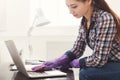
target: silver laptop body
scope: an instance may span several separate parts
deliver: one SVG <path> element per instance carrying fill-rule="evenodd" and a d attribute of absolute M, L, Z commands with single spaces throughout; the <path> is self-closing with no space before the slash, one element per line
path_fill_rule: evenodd
<path fill-rule="evenodd" d="M 61 71 L 57 70 L 53 70 L 41 72 L 31 72 L 27 71 L 23 62 L 19 54 L 18 53 L 17 49 L 13 41 L 14 40 L 8 40 L 6 41 L 5 42 L 5 43 L 12 58 L 18 70 L 28 77 L 31 78 L 41 78 L 54 77 L 60 77 L 58 76 L 62 77 L 60 76 L 66 76 L 67 74 Z"/>

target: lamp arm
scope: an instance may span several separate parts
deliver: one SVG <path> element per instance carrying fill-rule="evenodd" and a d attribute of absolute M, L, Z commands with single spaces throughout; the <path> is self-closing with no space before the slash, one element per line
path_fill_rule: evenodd
<path fill-rule="evenodd" d="M 27 33 L 27 36 L 30 37 L 31 35 L 32 30 L 33 32 L 35 21 L 36 23 L 37 17 L 36 15 L 32 24 Z"/>
<path fill-rule="evenodd" d="M 28 38 L 28 47 L 30 55 L 31 56 L 33 52 L 33 50 L 32 45 L 30 39 L 31 41 L 30 37 L 31 39 L 31 32 L 33 31 L 35 22 L 36 22 L 38 16 L 35 16 L 35 17 L 31 26 L 28 30 L 27 34 Z"/>

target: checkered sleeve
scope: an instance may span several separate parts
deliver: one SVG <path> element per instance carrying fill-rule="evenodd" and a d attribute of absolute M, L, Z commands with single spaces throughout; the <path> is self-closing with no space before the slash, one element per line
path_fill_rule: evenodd
<path fill-rule="evenodd" d="M 79 35 L 78 35 L 73 47 L 71 50 L 71 51 L 75 56 L 76 54 L 76 58 L 78 58 L 82 56 L 85 50 L 86 45 L 85 38 L 86 38 L 84 28 L 83 30 L 83 26 L 81 26 L 79 30 Z"/>
<path fill-rule="evenodd" d="M 95 24 L 97 28 L 96 29 L 96 39 L 94 48 L 93 53 L 93 54 L 84 59 L 85 61 L 85 66 L 90 67 L 101 67 L 107 62 L 108 58 L 111 48 L 112 42 L 116 34 L 116 25 L 114 19 L 112 15 L 107 13 L 103 13 L 99 19 L 98 20 L 96 24 Z"/>
<path fill-rule="evenodd" d="M 85 38 L 85 32 L 83 28 L 85 26 L 81 25 L 83 26 L 80 26 L 79 33 L 75 42 L 72 49 L 66 52 L 66 53 L 72 61 L 73 59 L 78 58 L 82 56 L 85 50 L 86 45 L 85 40 L 86 36 Z"/>

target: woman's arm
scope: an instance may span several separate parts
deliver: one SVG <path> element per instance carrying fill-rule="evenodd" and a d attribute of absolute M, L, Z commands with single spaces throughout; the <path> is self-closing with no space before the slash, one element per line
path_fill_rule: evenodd
<path fill-rule="evenodd" d="M 100 67 L 104 65 L 106 62 L 107 64 L 108 58 L 108 57 L 110 53 L 112 46 L 112 42 L 114 39 L 117 32 L 116 27 L 116 25 L 114 19 L 111 14 L 107 13 L 103 13 L 99 19 L 98 20 L 96 28 L 96 39 L 94 48 L 93 53 L 92 55 L 86 58 L 85 59 L 85 63 L 86 67 Z"/>

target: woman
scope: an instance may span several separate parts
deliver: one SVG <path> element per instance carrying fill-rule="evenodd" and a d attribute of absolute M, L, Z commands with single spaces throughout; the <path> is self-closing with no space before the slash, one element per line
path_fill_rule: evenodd
<path fill-rule="evenodd" d="M 55 59 L 56 60 L 46 62 L 41 66 L 37 66 L 33 68 L 33 71 L 50 70 L 48 69 L 57 68 L 70 68 L 68 67 L 80 68 L 80 72 L 79 77 L 80 80 L 119 80 L 120 78 L 120 20 L 118 16 L 113 12 L 105 1 L 106 0 L 66 0 L 66 4 L 70 12 L 73 16 L 77 18 L 81 18 L 82 17 L 81 25 L 79 30 L 79 34 L 75 43 L 72 49 L 68 51 L 63 55 L 59 58 Z M 92 55 L 83 58 L 79 58 L 83 55 L 86 45 L 88 45 L 93 51 Z"/>

